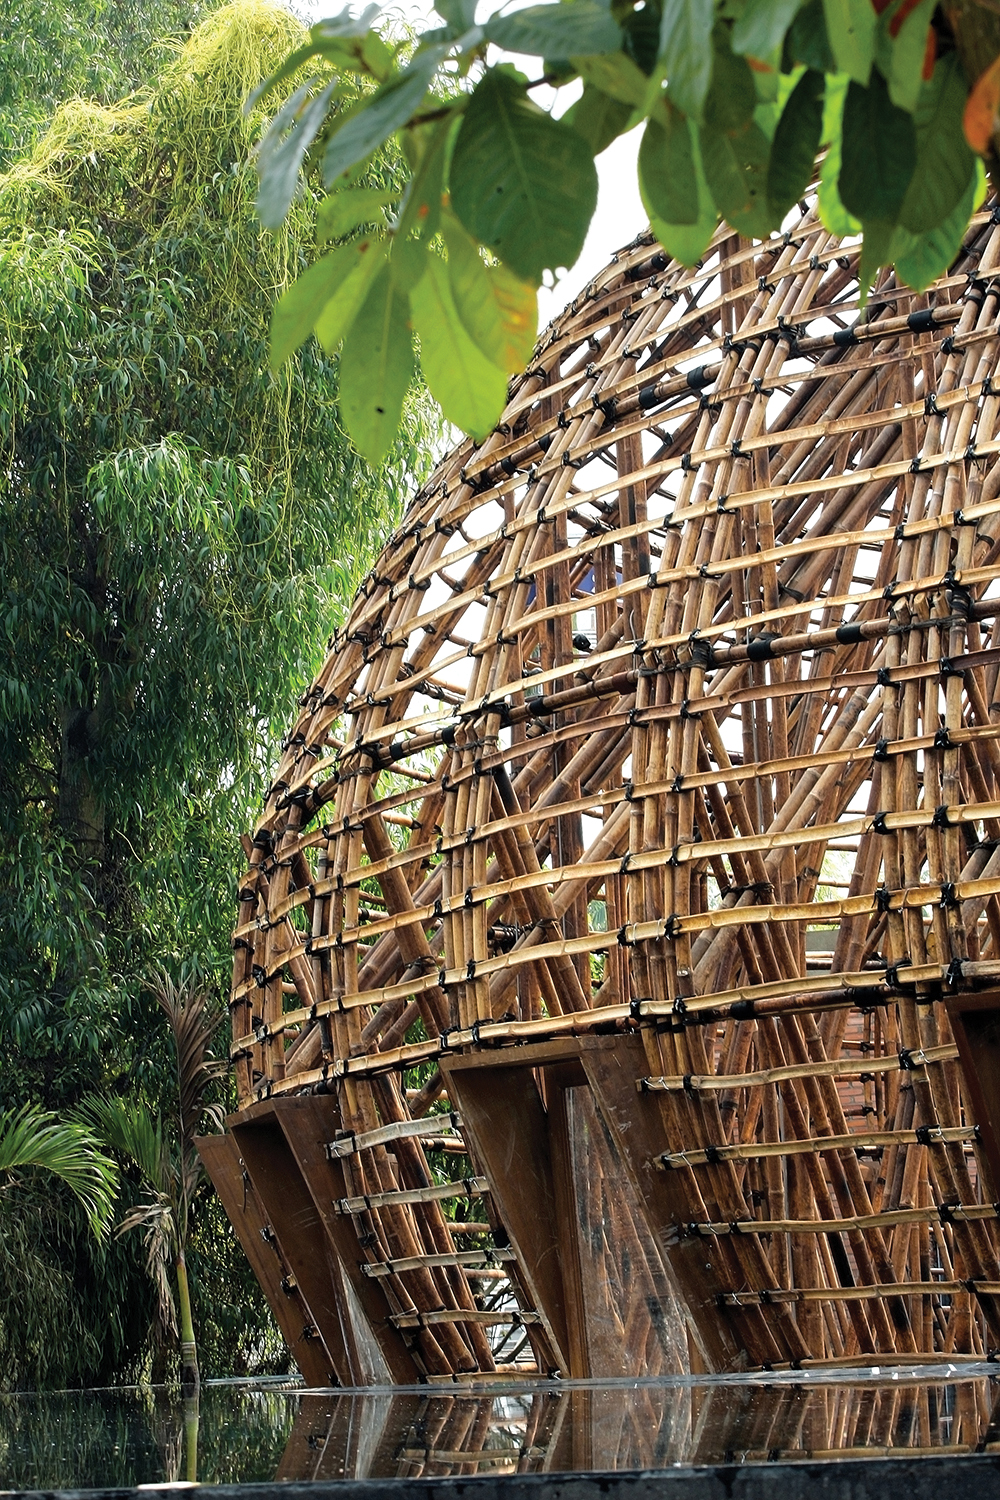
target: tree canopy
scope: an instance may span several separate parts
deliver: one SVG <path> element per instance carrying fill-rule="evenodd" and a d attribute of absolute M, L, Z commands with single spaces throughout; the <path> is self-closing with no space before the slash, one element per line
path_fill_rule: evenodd
<path fill-rule="evenodd" d="M 273 300 L 304 265 L 309 203 L 299 204 L 278 233 L 263 232 L 255 215 L 251 151 L 264 115 L 243 109 L 249 93 L 305 35 L 299 22 L 265 0 L 241 0 L 209 15 L 140 90 L 111 105 L 76 98 L 61 105 L 34 149 L 0 178 L 0 435 L 4 456 L 0 532 L 0 1098 L 64 1110 L 97 1091 L 162 1109 L 172 1073 L 168 1034 L 146 981 L 158 967 L 205 985 L 220 1007 L 229 984 L 232 895 L 242 858 L 238 840 L 267 781 L 279 735 L 365 565 L 425 468 L 436 422 L 415 390 L 386 462 L 377 473 L 350 450 L 341 422 L 335 364 L 317 347 L 291 373 L 267 370 L 267 324 Z M 84 1245 L 70 1203 L 66 1222 L 41 1244 L 28 1217 L 5 1224 L 26 1248 L 0 1260 L 0 1302 L 8 1291 L 28 1309 L 22 1324 L 0 1330 L 0 1357 L 10 1380 L 109 1378 L 143 1347 L 126 1321 L 129 1302 L 148 1310 L 140 1251 L 120 1241 L 102 1249 Z M 198 1238 L 210 1207 L 201 1201 L 192 1230 L 191 1274 L 223 1294 L 202 1318 L 211 1364 L 212 1327 L 238 1342 L 242 1284 L 225 1291 L 224 1247 Z M 88 1326 L 55 1347 L 31 1323 L 71 1305 Z M 19 1261 L 60 1292 L 31 1299 L 17 1282 Z M 368 179 L 374 190 L 394 190 L 396 166 L 384 153 Z"/>
<path fill-rule="evenodd" d="M 301 169 L 321 175 L 328 192 L 317 213 L 317 239 L 324 252 L 275 308 L 270 351 L 277 367 L 313 333 L 328 354 L 342 346 L 340 371 L 345 422 L 358 449 L 374 460 L 386 451 L 399 417 L 418 339 L 422 372 L 447 416 L 478 439 L 491 429 L 503 408 L 507 376 L 530 357 L 535 330 L 534 290 L 545 274 L 571 265 L 580 252 L 598 198 L 594 158 L 622 133 L 640 127 L 639 185 L 653 230 L 669 255 L 693 266 L 703 254 L 721 217 L 740 233 L 759 240 L 780 231 L 784 218 L 818 176 L 822 221 L 837 236 L 862 236 L 859 273 L 863 300 L 880 267 L 892 264 L 909 285 L 923 290 L 949 265 L 985 189 L 984 165 L 996 169 L 1000 96 L 1000 9 L 965 0 L 945 9 L 932 0 L 554 0 L 484 17 L 478 0 L 436 0 L 437 17 L 412 45 L 375 29 L 376 6 L 318 22 L 270 81 L 298 85 L 273 120 L 259 153 L 261 218 L 276 227 L 294 204 Z M 374 151 L 398 139 L 409 178 L 396 196 L 377 196 L 357 183 Z M 532 96 L 541 83 L 583 90 L 565 113 L 543 111 Z M 497 48 L 526 58 L 527 74 L 495 58 Z"/>
<path fill-rule="evenodd" d="M 206 7 L 197 0 L 10 0 L 0 40 L 0 168 L 17 159 L 46 127 L 57 105 L 76 95 L 111 103 L 143 84 L 151 74 L 151 58 L 167 56 L 172 39 L 193 27 Z"/>

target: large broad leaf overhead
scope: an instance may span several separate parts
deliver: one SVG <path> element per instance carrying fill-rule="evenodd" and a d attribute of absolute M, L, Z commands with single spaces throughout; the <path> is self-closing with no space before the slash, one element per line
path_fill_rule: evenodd
<path fill-rule="evenodd" d="M 920 286 L 956 242 L 956 222 L 980 200 L 977 151 L 1000 170 L 1000 7 L 945 10 L 933 0 L 550 0 L 479 16 L 477 0 L 441 0 L 434 23 L 412 44 L 365 29 L 347 12 L 313 28 L 309 41 L 277 75 L 301 86 L 260 148 L 261 204 L 270 220 L 291 200 L 299 164 L 319 163 L 336 189 L 318 214 L 318 240 L 375 235 L 385 245 L 398 317 L 429 332 L 428 308 L 445 281 L 427 257 L 445 256 L 453 311 L 487 366 L 469 365 L 465 379 L 482 384 L 473 396 L 444 376 L 437 360 L 448 318 L 427 338 L 426 364 L 447 416 L 475 434 L 494 400 L 497 370 L 510 374 L 531 352 L 530 289 L 576 261 L 596 207 L 595 158 L 623 133 L 639 128 L 638 186 L 653 229 L 667 252 L 692 266 L 704 252 L 721 217 L 746 238 L 767 240 L 818 177 L 820 214 L 832 234 L 864 236 L 859 266 L 862 305 L 881 267 L 891 263 Z M 313 330 L 333 348 L 356 311 L 347 278 L 318 306 L 335 268 L 310 279 L 301 298 L 287 296 L 274 322 L 275 361 Z M 411 179 L 399 202 L 386 202 L 365 179 L 369 152 L 394 137 Z M 543 91 L 582 81 L 582 92 L 568 105 L 542 109 Z M 527 76 L 500 60 L 496 48 L 524 56 Z M 303 83 L 297 71 L 311 59 L 316 72 Z"/>
<path fill-rule="evenodd" d="M 585 142 L 571 127 L 551 118 L 530 99 L 522 83 L 502 69 L 488 71 L 470 100 L 455 144 L 450 176 L 453 209 L 470 233 L 502 259 L 522 278 L 539 284 L 545 271 L 573 265 L 579 254 L 597 201 L 597 174 Z"/>
<path fill-rule="evenodd" d="M 346 427 L 359 452 L 371 462 L 380 462 L 398 428 L 404 400 L 414 369 L 414 353 L 406 316 L 405 301 L 396 290 L 388 269 L 384 269 L 376 279 L 348 331 L 341 359 L 343 386 L 341 405 Z"/>

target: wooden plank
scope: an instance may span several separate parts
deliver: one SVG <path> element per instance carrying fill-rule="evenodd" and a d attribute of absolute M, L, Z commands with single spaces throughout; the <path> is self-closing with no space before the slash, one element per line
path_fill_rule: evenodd
<path fill-rule="evenodd" d="M 980 1134 L 984 1153 L 993 1182 L 992 1197 L 1000 1184 L 1000 990 L 993 989 L 976 994 L 946 996 L 946 1008 L 951 1022 L 969 1100 Z"/>
<path fill-rule="evenodd" d="M 490 1181 L 494 1205 L 516 1253 L 521 1273 L 535 1308 L 541 1313 L 549 1339 L 564 1371 L 570 1368 L 569 1339 L 549 1142 L 548 1120 L 531 1067 L 507 1065 L 507 1056 L 490 1066 L 481 1066 L 482 1053 L 477 1058 L 442 1057 L 441 1065 L 452 1101 L 458 1105 L 473 1157 Z"/>
<path fill-rule="evenodd" d="M 636 1035 L 580 1039 L 580 1056 L 598 1104 L 623 1161 L 665 1267 L 672 1276 L 689 1319 L 691 1332 L 708 1372 L 716 1373 L 744 1367 L 747 1357 L 720 1307 L 719 1296 L 728 1289 L 709 1268 L 704 1246 L 692 1238 L 678 1238 L 673 1230 L 687 1218 L 687 1201 L 671 1174 L 657 1169 L 656 1162 L 665 1145 L 652 1097 L 636 1093 L 635 1080 L 646 1072 L 644 1046 Z"/>
<path fill-rule="evenodd" d="M 980 1169 L 983 1173 L 985 1196 L 995 1198 L 1000 1184 L 1000 991 L 993 989 L 976 994 L 970 993 L 946 996 L 946 1007 L 958 1050 L 964 1090 L 972 1118 L 976 1124 L 981 1148 L 977 1153 Z"/>
<path fill-rule="evenodd" d="M 548 1119 L 549 1148 L 554 1195 L 555 1221 L 559 1242 L 563 1282 L 563 1297 L 566 1313 L 569 1362 L 568 1375 L 575 1379 L 585 1379 L 592 1375 L 584 1293 L 585 1286 L 578 1227 L 579 1211 L 574 1180 L 572 1142 L 570 1136 L 567 1108 L 567 1096 L 570 1088 L 585 1084 L 585 1077 L 576 1057 L 569 1062 L 558 1063 L 543 1069 Z"/>
<path fill-rule="evenodd" d="M 269 1229 L 268 1217 L 261 1205 L 249 1176 L 245 1176 L 240 1150 L 233 1136 L 228 1134 L 198 1138 L 196 1142 L 200 1156 L 267 1300 L 287 1346 L 308 1385 L 323 1385 L 328 1382 L 332 1359 L 322 1339 L 305 1339 L 302 1330 L 316 1322 L 299 1286 L 282 1288 L 283 1272 L 278 1250 L 263 1238 L 263 1231 Z"/>
<path fill-rule="evenodd" d="M 357 1359 L 348 1343 L 349 1335 L 335 1257 L 310 1194 L 276 1116 L 273 1105 L 268 1111 L 263 1111 L 251 1122 L 233 1123 L 233 1136 L 286 1261 L 309 1307 L 316 1333 L 328 1352 L 328 1367 L 320 1384 L 354 1385 Z"/>
<path fill-rule="evenodd" d="M 369 1336 L 373 1338 L 385 1363 L 388 1380 L 396 1384 L 412 1384 L 421 1377 L 421 1368 L 415 1361 L 400 1333 L 391 1325 L 389 1307 L 382 1290 L 360 1271 L 364 1255 L 353 1221 L 337 1211 L 336 1204 L 349 1194 L 350 1186 L 342 1161 L 327 1157 L 325 1146 L 340 1125 L 339 1109 L 333 1096 L 307 1096 L 273 1102 L 292 1157 L 344 1275 L 356 1296 Z M 365 1384 L 360 1367 L 355 1374 L 354 1383 Z M 360 1365 L 366 1363 L 359 1352 Z"/>

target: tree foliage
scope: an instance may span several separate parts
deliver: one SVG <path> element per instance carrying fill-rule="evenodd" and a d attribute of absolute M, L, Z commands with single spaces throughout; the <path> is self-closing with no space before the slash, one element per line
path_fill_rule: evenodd
<path fill-rule="evenodd" d="M 26 1170 L 53 1174 L 66 1184 L 82 1207 L 92 1231 L 100 1238 L 109 1229 L 117 1183 L 117 1172 L 113 1162 L 101 1149 L 95 1136 L 80 1119 L 62 1120 L 27 1103 L 19 1110 L 0 1115 L 0 1212 L 6 1195 L 18 1185 L 17 1174 Z M 3 1221 L 0 1215 L 0 1233 Z"/>
<path fill-rule="evenodd" d="M 984 189 L 983 162 L 995 169 L 1000 100 L 1000 9 L 965 0 L 946 11 L 931 0 L 556 0 L 481 19 L 476 0 L 437 0 L 439 19 L 411 43 L 390 40 L 372 27 L 377 7 L 320 21 L 271 79 L 273 86 L 311 70 L 275 117 L 259 151 L 261 218 L 280 225 L 293 202 L 300 168 L 320 173 L 330 194 L 320 208 L 321 239 L 338 239 L 275 307 L 271 349 L 276 366 L 313 333 L 327 352 L 343 341 L 341 372 L 345 419 L 355 445 L 373 460 L 386 451 L 400 413 L 418 336 L 424 376 L 447 416 L 477 438 L 491 430 L 504 405 L 504 375 L 523 364 L 527 310 L 544 275 L 575 262 L 597 203 L 594 157 L 625 131 L 640 128 L 639 185 L 652 228 L 670 256 L 694 265 L 705 250 L 721 217 L 748 238 L 768 238 L 820 172 L 819 209 L 831 233 L 862 236 L 860 271 L 863 298 L 880 266 L 891 264 L 908 284 L 923 290 L 950 264 Z M 404 190 L 390 203 L 375 202 L 355 184 L 374 150 L 397 138 L 410 170 Z M 583 86 L 578 99 L 558 117 L 535 104 L 531 90 L 542 83 Z M 490 46 L 533 59 L 530 77 L 495 59 Z M 374 336 L 377 359 L 362 364 L 356 350 Z"/>
<path fill-rule="evenodd" d="M 436 426 L 416 393 L 380 472 L 352 454 L 341 426 L 335 363 L 318 347 L 277 376 L 266 368 L 270 304 L 303 266 L 308 204 L 298 205 L 279 233 L 263 232 L 255 216 L 251 145 L 260 135 L 262 112 L 243 113 L 247 95 L 304 34 L 297 20 L 263 0 L 240 0 L 208 16 L 145 87 L 113 106 L 77 99 L 61 105 L 35 149 L 0 178 L 0 435 L 4 456 L 0 545 L 0 1098 L 62 1110 L 97 1090 L 159 1111 L 174 1075 L 167 1030 L 145 983 L 157 965 L 195 976 L 221 998 L 228 984 L 231 895 L 242 858 L 237 841 L 273 762 L 277 736 L 364 564 L 423 470 Z M 88 1280 L 86 1313 L 93 1336 L 44 1366 L 34 1357 L 45 1335 L 23 1326 L 4 1350 L 4 1378 L 73 1380 L 133 1367 L 138 1345 L 115 1308 L 145 1304 L 145 1274 L 136 1251 L 118 1244 L 106 1251 L 115 1272 Z M 68 1287 L 93 1270 L 93 1252 L 79 1248 L 70 1217 L 38 1258 Z M 395 165 L 385 153 L 368 178 L 373 190 L 396 191 Z"/>
<path fill-rule="evenodd" d="M 5 10 L 5 24 L 0 35 L 0 165 L 5 165 L 23 154 L 45 127 L 57 106 L 74 94 L 111 103 L 141 85 L 150 74 L 150 56 L 165 56 L 172 39 L 195 25 L 204 7 L 195 0 L 11 0 Z"/>
<path fill-rule="evenodd" d="M 143 1230 L 147 1267 L 156 1295 L 158 1332 L 162 1343 L 170 1336 L 180 1337 L 182 1383 L 197 1388 L 199 1377 L 186 1254 L 196 1193 L 206 1179 L 195 1140 L 207 1116 L 218 1130 L 222 1128 L 222 1109 L 205 1098 L 210 1085 L 226 1071 L 226 1062 L 210 1058 L 209 1045 L 225 1014 L 221 1009 L 213 1013 L 209 994 L 202 988 L 191 984 L 175 986 L 167 975 L 160 975 L 153 986 L 155 997 L 168 1022 L 173 1042 L 176 1095 L 166 1121 L 149 1113 L 140 1100 L 95 1096 L 81 1107 L 82 1116 L 91 1122 L 106 1145 L 139 1171 L 144 1199 L 123 1218 L 118 1231 Z M 169 1273 L 174 1269 L 176 1297 Z"/>

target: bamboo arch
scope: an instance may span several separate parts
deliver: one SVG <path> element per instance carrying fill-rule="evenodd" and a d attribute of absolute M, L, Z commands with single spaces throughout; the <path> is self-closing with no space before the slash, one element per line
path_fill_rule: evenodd
<path fill-rule="evenodd" d="M 1000 960 L 1000 655 L 997 215 L 979 212 L 950 274 L 921 296 L 885 277 L 859 312 L 856 260 L 806 206 L 782 236 L 757 245 L 722 231 L 694 271 L 670 262 L 649 235 L 639 236 L 547 331 L 492 437 L 449 454 L 407 512 L 303 700 L 249 851 L 235 936 L 232 1052 L 241 1098 L 233 1135 L 283 1265 L 296 1257 L 253 1153 L 271 1130 L 334 1257 L 329 1306 L 353 1309 L 347 1335 L 323 1323 L 298 1275 L 294 1313 L 337 1378 L 450 1378 L 512 1367 L 586 1374 L 983 1354 L 1000 1341 L 1000 1270 L 992 1179 L 979 1134 L 990 1105 L 962 1075 L 950 1011 L 988 1053 Z"/>

